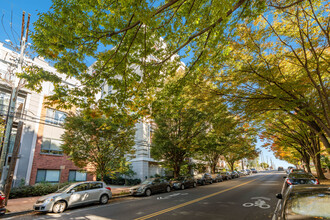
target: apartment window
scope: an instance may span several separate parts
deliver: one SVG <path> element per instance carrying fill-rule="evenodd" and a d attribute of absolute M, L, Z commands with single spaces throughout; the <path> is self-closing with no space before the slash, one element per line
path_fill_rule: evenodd
<path fill-rule="evenodd" d="M 7 115 L 10 102 L 10 97 L 12 96 L 8 93 L 0 92 L 0 115 Z M 17 99 L 15 113 L 16 111 L 16 117 L 20 116 L 20 115 L 23 111 L 23 110 L 25 99 L 21 97 L 18 97 Z"/>
<path fill-rule="evenodd" d="M 62 149 L 61 148 L 62 142 L 59 140 L 48 138 L 43 138 L 41 146 L 41 150 L 40 153 L 47 154 L 58 155 L 62 155 L 63 153 Z"/>
<path fill-rule="evenodd" d="M 48 107 L 46 114 L 46 117 L 45 122 L 53 124 L 63 124 L 66 117 L 66 113 L 64 112 L 53 109 L 49 109 Z"/>
<path fill-rule="evenodd" d="M 86 181 L 87 179 L 87 173 L 85 172 L 81 172 L 74 170 L 70 170 L 69 173 L 69 182 L 73 182 Z"/>
<path fill-rule="evenodd" d="M 37 172 L 36 183 L 43 182 L 58 183 L 60 178 L 60 170 L 48 170 L 38 169 Z"/>

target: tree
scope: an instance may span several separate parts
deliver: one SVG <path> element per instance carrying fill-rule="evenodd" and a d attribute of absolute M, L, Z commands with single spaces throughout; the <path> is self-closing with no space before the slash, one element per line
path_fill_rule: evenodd
<path fill-rule="evenodd" d="M 269 164 L 265 162 L 260 163 L 260 166 L 264 169 L 265 169 L 269 168 Z"/>
<path fill-rule="evenodd" d="M 272 123 L 268 123 L 267 130 L 262 134 L 271 142 L 276 145 L 282 146 L 287 150 L 284 155 L 291 151 L 297 151 L 300 155 L 300 160 L 306 165 L 308 172 L 311 172 L 310 165 L 310 158 L 312 158 L 317 172 L 318 178 L 323 179 L 325 178 L 323 174 L 321 169 L 320 156 L 321 150 L 320 141 L 318 135 L 306 125 L 296 119 L 295 120 L 289 117 L 282 114 L 277 115 L 273 113 L 273 117 Z M 281 157 L 286 159 L 293 160 L 290 157 L 291 153 L 289 153 L 288 157 L 285 158 L 282 154 Z M 274 150 L 276 151 L 276 147 Z"/>
<path fill-rule="evenodd" d="M 194 156 L 198 160 L 206 161 L 211 169 L 211 172 L 214 173 L 216 172 L 216 167 L 218 163 L 221 156 L 225 154 L 226 151 L 232 140 L 229 138 L 231 137 L 235 127 L 237 125 L 233 117 L 227 110 L 224 106 L 219 106 L 223 108 L 217 109 L 215 105 L 214 107 L 216 113 L 213 116 L 208 123 L 209 123 L 210 127 L 207 132 L 205 132 L 201 139 L 198 143 L 199 147 L 197 151 Z"/>
<path fill-rule="evenodd" d="M 34 23 L 35 31 L 32 35 L 35 50 L 42 56 L 55 62 L 55 67 L 62 73 L 79 80 L 84 86 L 72 89 L 68 87 L 57 84 L 53 100 L 64 100 L 83 105 L 80 97 L 91 97 L 101 91 L 101 85 L 106 83 L 118 92 L 106 96 L 101 100 L 105 102 L 103 108 L 114 102 L 128 102 L 131 97 L 138 99 L 143 105 L 149 100 L 144 97 L 152 97 L 154 92 L 163 85 L 166 76 L 176 74 L 180 59 L 192 54 L 193 58 L 187 69 L 187 74 L 198 70 L 199 66 L 209 63 L 210 58 L 218 60 L 227 55 L 227 50 L 223 50 L 227 44 L 226 33 L 230 33 L 236 22 L 248 17 L 252 20 L 267 7 L 267 1 L 233 0 L 224 1 L 193 0 L 147 1 L 123 0 L 110 2 L 83 0 L 79 1 L 63 0 L 54 0 L 51 8 L 48 12 L 40 14 L 38 21 Z M 280 3 L 276 7 L 289 7 L 302 1 L 300 0 L 288 0 L 284 5 Z M 93 75 L 87 71 L 93 61 Z M 208 53 L 212 49 L 217 49 L 216 53 Z M 176 54 L 182 54 L 181 58 Z"/>
<path fill-rule="evenodd" d="M 103 112 L 96 108 L 92 109 L 85 109 L 76 114 L 70 114 L 66 119 L 64 125 L 65 132 L 62 137 L 64 143 L 62 146 L 63 152 L 68 155 L 75 165 L 81 168 L 92 165 L 94 170 L 90 171 L 103 179 L 106 175 L 114 172 L 124 170 L 123 166 L 126 166 L 127 155 L 133 154 L 134 136 L 135 132 L 134 125 L 134 116 L 117 111 L 118 109 L 114 108 L 110 116 L 105 115 Z"/>
<path fill-rule="evenodd" d="M 224 155 L 224 157 L 229 166 L 231 171 L 235 170 L 234 169 L 235 162 L 236 162 L 244 158 L 251 159 L 253 159 L 258 156 L 259 152 L 256 150 L 254 145 L 253 144 L 254 140 L 250 137 L 246 137 L 238 136 L 239 135 L 235 136 L 236 141 L 232 139 L 232 143 L 228 146 Z"/>
<path fill-rule="evenodd" d="M 200 103 L 190 92 L 192 88 L 190 83 L 185 85 L 176 83 L 176 78 L 169 80 L 164 89 L 160 91 L 152 105 L 152 116 L 156 125 L 151 148 L 151 153 L 154 158 L 161 161 L 163 165 L 173 171 L 175 177 L 179 176 L 181 167 L 189 162 L 188 158 L 192 156 L 198 146 L 198 141 L 203 137 L 205 132 L 209 127 L 208 121 L 212 116 L 203 111 L 203 106 L 204 102 Z"/>
<path fill-rule="evenodd" d="M 227 96 L 229 100 L 235 102 L 235 108 L 245 116 L 255 118 L 270 111 L 284 112 L 309 126 L 321 139 L 325 147 L 329 150 L 330 125 L 329 114 L 330 110 L 329 93 L 329 80 L 327 80 L 329 73 L 329 31 L 329 4 L 325 1 L 320 0 L 316 1 L 304 1 L 297 5 L 279 10 L 271 10 L 255 19 L 254 24 L 248 21 L 237 24 L 236 32 L 231 39 L 232 43 L 229 52 L 228 60 L 214 67 L 213 74 L 217 76 L 221 87 L 218 93 Z M 223 71 L 219 73 L 220 65 L 224 65 Z"/>

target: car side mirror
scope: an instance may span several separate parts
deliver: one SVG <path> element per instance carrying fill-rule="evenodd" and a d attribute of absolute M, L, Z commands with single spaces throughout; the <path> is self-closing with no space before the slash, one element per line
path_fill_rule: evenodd
<path fill-rule="evenodd" d="M 281 193 L 277 194 L 276 193 L 276 198 L 281 199 L 283 198 Z"/>
<path fill-rule="evenodd" d="M 70 193 L 74 193 L 76 191 L 73 189 L 68 192 Z"/>

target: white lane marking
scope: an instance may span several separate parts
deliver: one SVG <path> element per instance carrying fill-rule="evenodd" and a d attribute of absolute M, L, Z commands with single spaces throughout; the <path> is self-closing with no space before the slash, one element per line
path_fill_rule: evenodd
<path fill-rule="evenodd" d="M 244 202 L 243 207 L 253 207 L 255 206 L 263 209 L 267 209 L 270 208 L 270 205 L 266 203 L 265 199 L 266 200 L 270 201 L 272 199 L 265 197 L 252 197 L 251 199 L 257 201 L 251 202 L 245 203 Z"/>

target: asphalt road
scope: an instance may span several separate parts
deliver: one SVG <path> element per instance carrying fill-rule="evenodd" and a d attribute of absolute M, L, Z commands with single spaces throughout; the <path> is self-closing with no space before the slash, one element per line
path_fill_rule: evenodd
<path fill-rule="evenodd" d="M 284 172 L 266 172 L 231 180 L 190 189 L 173 191 L 169 193 L 164 193 L 153 195 L 150 197 L 129 197 L 120 199 L 112 200 L 106 205 L 95 205 L 66 210 L 63 214 L 38 214 L 34 213 L 28 215 L 13 217 L 9 219 L 69 219 L 74 220 L 101 219 L 135 219 L 139 220 L 150 219 L 178 220 L 187 219 L 191 220 L 196 219 L 201 220 L 212 219 L 241 220 L 245 219 L 250 220 L 254 220 L 258 219 L 263 220 L 271 219 L 273 213 L 277 202 L 275 194 L 280 192 L 282 187 Z"/>

